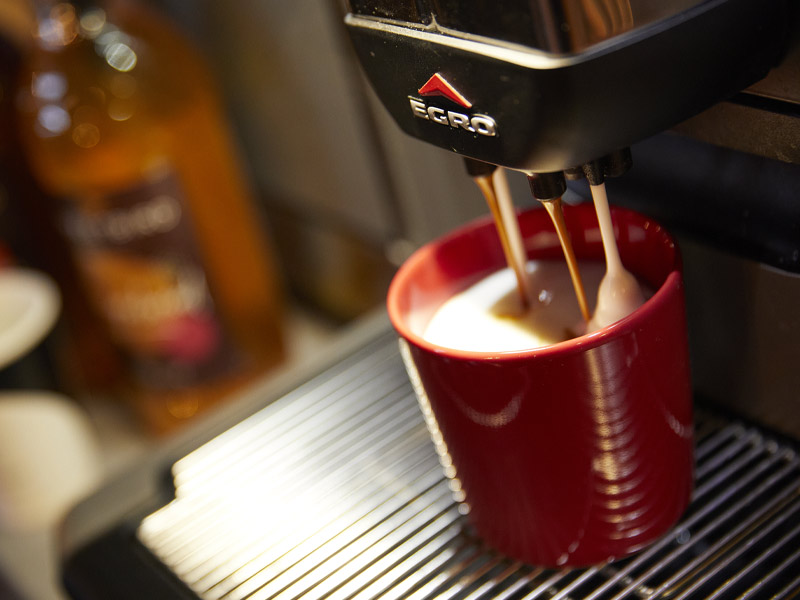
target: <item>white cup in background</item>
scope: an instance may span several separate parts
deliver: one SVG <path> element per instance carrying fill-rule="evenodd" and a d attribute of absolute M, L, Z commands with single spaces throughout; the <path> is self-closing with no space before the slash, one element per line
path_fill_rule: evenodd
<path fill-rule="evenodd" d="M 41 359 L 37 352 L 57 322 L 62 307 L 57 286 L 47 275 L 30 269 L 7 267 L 0 270 L 0 530 L 13 531 L 41 530 L 53 526 L 75 502 L 94 488 L 100 477 L 100 455 L 95 433 L 86 414 L 73 400 L 54 392 L 20 388 L 46 386 L 49 382 L 45 376 L 48 365 L 40 365 Z"/>
<path fill-rule="evenodd" d="M 100 479 L 101 469 L 100 453 L 90 421 L 81 409 L 70 399 L 55 393 L 40 391 L 11 391 L 0 393 L 0 529 L 8 531 L 25 531 L 42 530 L 54 526 L 75 503 L 94 488 Z"/>

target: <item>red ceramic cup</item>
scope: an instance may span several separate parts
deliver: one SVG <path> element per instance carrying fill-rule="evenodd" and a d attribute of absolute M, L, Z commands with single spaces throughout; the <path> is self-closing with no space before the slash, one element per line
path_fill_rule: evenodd
<path fill-rule="evenodd" d="M 389 316 L 400 337 L 404 360 L 450 483 L 476 530 L 488 544 L 520 561 L 543 566 L 588 565 L 631 554 L 670 530 L 688 504 L 693 478 L 692 410 L 684 298 L 680 255 L 671 236 L 653 220 L 629 210 L 612 209 L 620 254 L 625 265 L 656 293 L 631 315 L 594 333 L 534 350 L 484 353 L 454 350 L 428 343 L 421 334 L 436 309 L 448 298 L 506 264 L 492 221 L 482 219 L 420 249 L 398 271 L 388 293 Z M 577 258 L 603 260 L 603 250 L 593 205 L 565 206 L 565 216 Z M 520 224 L 529 258 L 564 258 L 546 211 L 538 208 L 521 214 Z"/>

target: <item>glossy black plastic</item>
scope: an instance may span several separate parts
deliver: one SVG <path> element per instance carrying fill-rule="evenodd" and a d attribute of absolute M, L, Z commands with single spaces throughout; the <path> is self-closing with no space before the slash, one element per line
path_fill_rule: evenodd
<path fill-rule="evenodd" d="M 632 30 L 575 55 L 556 55 L 486 37 L 475 37 L 438 29 L 349 15 L 346 20 L 358 57 L 380 99 L 402 129 L 414 137 L 465 156 L 527 172 L 554 172 L 581 165 L 669 128 L 762 78 L 778 60 L 786 43 L 784 28 L 788 5 L 785 0 L 710 0 L 676 17 Z M 418 90 L 437 72 L 472 104 L 467 109 L 443 97 L 423 97 Z M 489 117 L 496 123 L 495 135 L 487 136 L 462 125 L 472 116 Z M 426 118 L 425 109 L 433 109 L 440 119 Z M 410 104 L 412 100 L 423 103 L 415 111 Z"/>

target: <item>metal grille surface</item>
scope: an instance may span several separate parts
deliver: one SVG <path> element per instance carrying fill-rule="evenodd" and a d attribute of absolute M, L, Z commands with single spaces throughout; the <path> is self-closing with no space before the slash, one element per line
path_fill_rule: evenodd
<path fill-rule="evenodd" d="M 140 522 L 137 539 L 202 599 L 329 598 L 533 599 L 680 598 L 790 598 L 800 593 L 800 466 L 792 444 L 771 437 L 758 428 L 711 412 L 699 412 L 696 424 L 696 491 L 682 522 L 664 538 L 631 558 L 586 569 L 549 570 L 517 563 L 484 547 L 472 534 L 449 489 L 406 376 L 393 337 L 386 336 L 178 461 L 173 468 L 177 496 L 172 502 Z"/>

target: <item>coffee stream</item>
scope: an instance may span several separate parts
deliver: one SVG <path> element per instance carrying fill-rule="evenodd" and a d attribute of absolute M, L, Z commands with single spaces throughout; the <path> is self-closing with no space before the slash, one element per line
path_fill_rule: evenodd
<path fill-rule="evenodd" d="M 523 274 L 522 281 L 527 295 L 531 300 L 530 278 L 526 276 L 526 269 L 527 257 L 522 236 L 519 227 L 516 213 L 505 170 L 497 168 L 492 175 L 497 200 L 502 220 L 511 249 L 511 253 L 519 272 Z"/>
<path fill-rule="evenodd" d="M 526 261 L 520 232 L 510 199 L 510 194 L 505 179 L 505 175 L 502 169 L 495 169 L 492 174 L 483 174 L 472 177 L 484 196 L 492 214 L 507 264 L 512 270 L 516 278 L 518 291 L 522 308 L 528 308 L 531 304 L 525 266 Z M 498 176 L 504 179 L 498 186 Z M 498 198 L 498 190 L 502 199 Z"/>
<path fill-rule="evenodd" d="M 576 258 L 564 219 L 562 204 L 560 198 L 543 202 L 554 226 L 566 260 L 578 304 L 586 326 L 586 333 L 598 330 L 630 314 L 644 302 L 642 291 L 635 277 L 623 267 L 620 257 L 612 225 L 605 184 L 591 185 L 593 200 L 599 223 L 606 262 L 606 272 L 599 286 L 597 303 L 594 315 L 591 315 Z M 484 195 L 493 217 L 507 263 L 515 275 L 519 297 L 524 310 L 532 306 L 532 287 L 529 282 L 526 266 L 527 261 L 521 236 L 504 170 L 499 167 L 490 174 L 474 175 L 474 180 Z"/>
<path fill-rule="evenodd" d="M 548 213 L 553 223 L 567 263 L 568 268 L 572 281 L 576 296 L 584 321 L 588 322 L 591 318 L 585 291 L 579 271 L 577 262 L 564 218 L 562 206 L 560 197 L 555 199 L 543 202 L 544 206 Z"/>
<path fill-rule="evenodd" d="M 597 185 L 592 185 L 591 190 L 600 228 L 606 261 L 606 273 L 600 284 L 595 312 L 587 327 L 587 333 L 598 330 L 626 316 L 643 304 L 644 298 L 639 284 L 634 276 L 626 270 L 621 261 L 614 233 L 605 185 L 601 183 Z"/>

